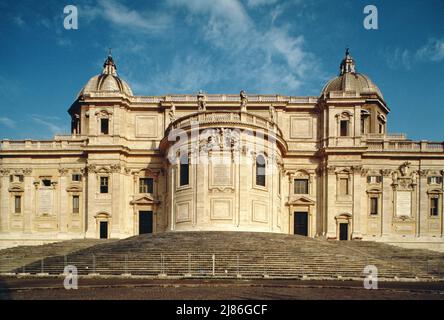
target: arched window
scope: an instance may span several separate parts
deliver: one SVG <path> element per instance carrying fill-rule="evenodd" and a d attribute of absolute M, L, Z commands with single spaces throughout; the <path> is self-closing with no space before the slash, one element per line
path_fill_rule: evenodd
<path fill-rule="evenodd" d="M 266 164 L 265 157 L 262 155 L 258 155 L 256 159 L 256 185 L 265 187 L 266 185 L 266 180 L 265 176 L 266 170 Z"/>

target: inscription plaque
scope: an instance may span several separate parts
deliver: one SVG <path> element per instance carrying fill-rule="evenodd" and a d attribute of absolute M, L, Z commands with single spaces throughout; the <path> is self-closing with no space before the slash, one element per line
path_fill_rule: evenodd
<path fill-rule="evenodd" d="M 411 216 L 411 208 L 412 196 L 410 191 L 398 191 L 396 194 L 396 215 L 399 216 Z"/>
<path fill-rule="evenodd" d="M 230 186 L 231 184 L 231 166 L 228 164 L 213 164 L 212 169 L 212 184 L 215 186 Z"/>
<path fill-rule="evenodd" d="M 39 195 L 39 210 L 40 214 L 49 214 L 52 212 L 53 204 L 53 190 L 40 190 Z"/>

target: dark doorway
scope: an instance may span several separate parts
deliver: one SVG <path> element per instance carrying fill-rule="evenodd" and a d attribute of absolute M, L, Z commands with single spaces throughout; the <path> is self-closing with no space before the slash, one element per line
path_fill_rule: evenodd
<path fill-rule="evenodd" d="M 341 241 L 345 241 L 349 240 L 349 238 L 348 233 L 349 235 L 348 228 L 348 223 L 340 223 L 340 239 Z"/>
<path fill-rule="evenodd" d="M 152 211 L 139 211 L 139 234 L 149 234 L 153 232 L 153 215 Z"/>
<path fill-rule="evenodd" d="M 306 212 L 295 212 L 294 219 L 294 234 L 298 235 L 307 236 L 308 236 L 308 213 Z"/>
<path fill-rule="evenodd" d="M 106 221 L 100 221 L 100 239 L 107 239 L 108 237 L 108 222 Z"/>

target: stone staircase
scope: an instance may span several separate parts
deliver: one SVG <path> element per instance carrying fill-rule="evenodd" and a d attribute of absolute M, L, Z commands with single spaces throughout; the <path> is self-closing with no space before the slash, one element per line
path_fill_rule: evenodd
<path fill-rule="evenodd" d="M 406 278 L 435 279 L 444 277 L 444 254 L 423 250 L 410 250 L 373 242 L 331 242 L 298 236 L 260 233 L 226 232 L 176 232 L 151 235 L 143 235 L 118 241 L 104 242 L 97 240 L 89 240 L 92 244 L 78 250 L 51 252 L 50 248 L 43 250 L 32 247 L 36 254 L 21 265 L 9 269 L 10 272 L 20 273 L 60 275 L 64 272 L 64 266 L 74 265 L 80 275 L 96 274 L 105 275 L 163 276 L 180 277 L 264 278 L 289 278 L 344 279 L 364 277 L 363 270 L 366 265 L 375 265 L 378 269 L 378 277 L 387 279 Z M 45 254 L 37 259 L 37 250 Z M 4 253 L 0 250 L 0 259 Z"/>
<path fill-rule="evenodd" d="M 71 240 L 53 243 L 37 246 L 21 246 L 0 250 L 0 273 L 7 273 L 13 270 L 17 270 L 33 262 L 42 260 L 52 256 L 58 256 L 70 254 L 77 251 L 106 242 L 111 242 L 114 240 L 79 239 L 81 240 Z"/>

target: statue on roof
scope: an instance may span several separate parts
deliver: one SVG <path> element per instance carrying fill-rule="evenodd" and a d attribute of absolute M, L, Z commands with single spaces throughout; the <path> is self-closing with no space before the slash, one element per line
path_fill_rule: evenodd
<path fill-rule="evenodd" d="M 206 111 L 206 95 L 202 92 L 204 91 L 200 90 L 197 96 L 198 107 L 198 111 Z"/>
<path fill-rule="evenodd" d="M 247 112 L 248 97 L 243 89 L 242 91 L 241 89 L 240 93 L 240 97 L 241 105 L 240 103 L 241 108 L 241 112 Z"/>

